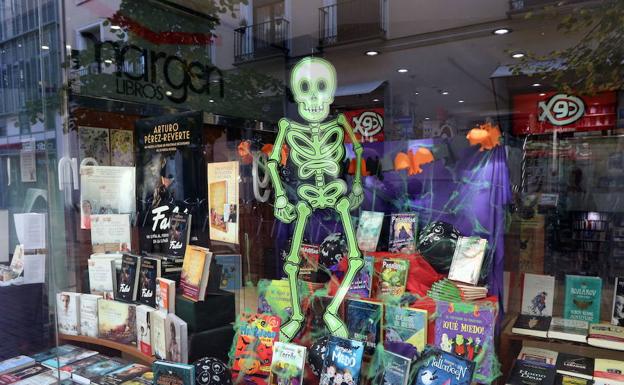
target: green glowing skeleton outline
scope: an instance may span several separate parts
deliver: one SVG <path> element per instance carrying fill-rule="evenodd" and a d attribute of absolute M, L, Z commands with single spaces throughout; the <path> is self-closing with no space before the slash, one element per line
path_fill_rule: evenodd
<path fill-rule="evenodd" d="M 337 85 L 335 69 L 329 61 L 315 57 L 306 57 L 298 62 L 291 72 L 290 83 L 298 109 L 299 114 L 309 125 L 303 125 L 282 117 L 279 122 L 279 131 L 267 166 L 275 192 L 274 216 L 284 223 L 296 222 L 290 250 L 283 268 L 289 281 L 293 313 L 290 319 L 281 326 L 280 341 L 291 341 L 301 329 L 304 320 L 299 297 L 298 275 L 301 261 L 299 251 L 307 222 L 312 212 L 317 209 L 333 209 L 339 214 L 347 240 L 348 250 L 348 268 L 344 278 L 331 302 L 326 309 L 323 319 L 331 334 L 344 338 L 348 338 L 348 330 L 337 312 L 354 278 L 364 264 L 356 239 L 350 212 L 363 202 L 363 190 L 361 180 L 361 160 L 363 150 L 346 118 L 341 114 L 334 120 L 322 123 L 327 118 Z M 297 190 L 298 201 L 294 205 L 289 202 L 278 172 L 278 165 L 281 160 L 281 149 L 285 142 L 289 147 L 289 157 L 298 168 L 298 177 L 302 180 L 313 179 L 314 184 L 302 183 Z M 345 153 L 344 130 L 351 140 L 356 157 L 356 168 L 351 191 L 347 196 L 347 184 L 341 178 L 326 182 L 325 176 L 337 178 L 340 171 L 340 163 Z"/>

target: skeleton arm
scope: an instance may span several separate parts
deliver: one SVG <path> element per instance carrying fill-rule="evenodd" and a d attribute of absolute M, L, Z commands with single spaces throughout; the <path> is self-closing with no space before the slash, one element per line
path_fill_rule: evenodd
<path fill-rule="evenodd" d="M 276 218 L 285 223 L 290 223 L 295 219 L 294 206 L 289 202 L 283 185 L 278 172 L 278 165 L 281 159 L 282 146 L 283 146 L 285 139 L 286 131 L 290 126 L 290 122 L 284 118 L 279 121 L 278 125 L 279 129 L 277 137 L 274 144 L 273 150 L 267 163 L 267 167 L 270 177 L 270 178 L 275 190 L 275 194 L 274 213 Z"/>
<path fill-rule="evenodd" d="M 363 148 L 357 139 L 350 124 L 343 114 L 339 114 L 337 120 L 339 125 L 343 126 L 352 143 L 356 158 L 356 165 L 355 174 L 352 186 L 352 190 L 350 194 L 349 193 L 350 209 L 352 210 L 360 206 L 363 200 L 363 190 L 361 180 L 361 167 Z"/>

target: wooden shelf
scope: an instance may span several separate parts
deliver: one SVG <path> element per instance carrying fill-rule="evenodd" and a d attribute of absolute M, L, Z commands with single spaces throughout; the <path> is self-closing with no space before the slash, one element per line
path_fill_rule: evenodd
<path fill-rule="evenodd" d="M 93 337 L 68 335 L 64 334 L 59 334 L 59 342 L 75 342 L 85 344 L 85 345 L 100 346 L 119 351 L 123 357 L 126 357 L 145 365 L 151 366 L 156 359 L 154 356 L 149 356 L 144 354 L 133 345 L 128 345 L 108 340 Z"/>

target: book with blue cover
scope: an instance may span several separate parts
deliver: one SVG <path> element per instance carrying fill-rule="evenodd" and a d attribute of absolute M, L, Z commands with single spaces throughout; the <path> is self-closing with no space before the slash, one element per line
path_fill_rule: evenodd
<path fill-rule="evenodd" d="M 364 264 L 360 271 L 356 275 L 349 288 L 348 293 L 349 296 L 354 296 L 362 298 L 371 298 L 373 280 L 374 272 L 374 257 L 370 255 L 364 255 Z"/>
<path fill-rule="evenodd" d="M 183 364 L 165 361 L 156 361 L 153 363 L 154 383 L 156 385 L 195 385 L 195 369 L 194 365 Z"/>
<path fill-rule="evenodd" d="M 427 339 L 427 325 L 428 315 L 427 310 L 407 308 L 396 306 L 386 306 L 383 332 L 385 344 L 397 342 L 407 343 L 415 347 L 419 353 L 423 353 Z"/>
<path fill-rule="evenodd" d="M 328 385 L 345 383 L 355 385 L 359 384 L 360 373 L 364 349 L 364 345 L 361 341 L 357 341 L 331 336 L 327 345 L 327 351 L 323 367 L 320 378 L 320 385 Z"/>
<path fill-rule="evenodd" d="M 378 375 L 374 378 L 373 385 L 408 385 L 410 378 L 411 359 L 402 356 L 391 352 L 385 349 L 382 356 L 382 367 L 384 369 L 376 374 Z"/>
<path fill-rule="evenodd" d="M 564 318 L 568 319 L 581 320 L 591 323 L 596 323 L 600 322 L 600 315 L 602 279 L 598 277 L 594 277 L 571 275 L 566 275 L 564 310 Z"/>
<path fill-rule="evenodd" d="M 383 303 L 378 303 L 353 299 L 346 299 L 346 315 L 345 319 L 350 339 L 361 341 L 365 343 L 365 352 L 368 354 L 374 354 L 376 346 L 381 341 L 381 328 L 383 309 Z"/>
<path fill-rule="evenodd" d="M 384 216 L 384 212 L 362 211 L 360 217 L 356 234 L 358 246 L 362 251 L 376 251 L 377 246 L 382 227 Z"/>
<path fill-rule="evenodd" d="M 242 288 L 242 279 L 241 254 L 234 254 L 232 255 L 215 255 L 215 260 L 218 265 L 222 266 L 221 282 L 220 289 L 228 291 L 234 291 Z"/>
<path fill-rule="evenodd" d="M 475 369 L 475 363 L 437 348 L 431 347 L 426 350 L 421 359 L 422 366 L 418 370 L 415 385 L 470 385 L 472 380 Z"/>

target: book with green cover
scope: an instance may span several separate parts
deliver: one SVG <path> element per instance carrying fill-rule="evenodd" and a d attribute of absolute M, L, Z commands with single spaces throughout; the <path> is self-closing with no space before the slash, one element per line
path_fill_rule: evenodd
<path fill-rule="evenodd" d="M 382 297 L 386 295 L 398 296 L 402 296 L 405 291 L 408 273 L 410 264 L 408 260 L 395 258 L 385 258 L 382 262 L 382 268 L 380 277 L 380 281 L 378 293 L 378 297 Z"/>
<path fill-rule="evenodd" d="M 423 353 L 427 339 L 427 326 L 428 314 L 426 310 L 408 308 L 396 306 L 385 306 L 385 312 L 383 328 L 384 343 L 399 342 L 404 342 L 416 347 L 419 353 Z"/>
<path fill-rule="evenodd" d="M 284 342 L 275 342 L 271 366 L 271 371 L 269 381 L 269 385 L 296 384 L 302 384 L 305 369 L 306 355 L 306 347 Z"/>
<path fill-rule="evenodd" d="M 566 275 L 564 311 L 564 318 L 580 320 L 586 321 L 592 323 L 596 323 L 600 322 L 600 312 L 602 283 L 602 279 L 598 277 L 592 277 L 572 275 Z"/>
<path fill-rule="evenodd" d="M 258 284 L 258 313 L 270 314 L 279 316 L 283 320 L 288 319 L 292 313 L 291 300 L 290 296 L 291 292 L 289 284 L 287 280 L 260 280 Z"/>

